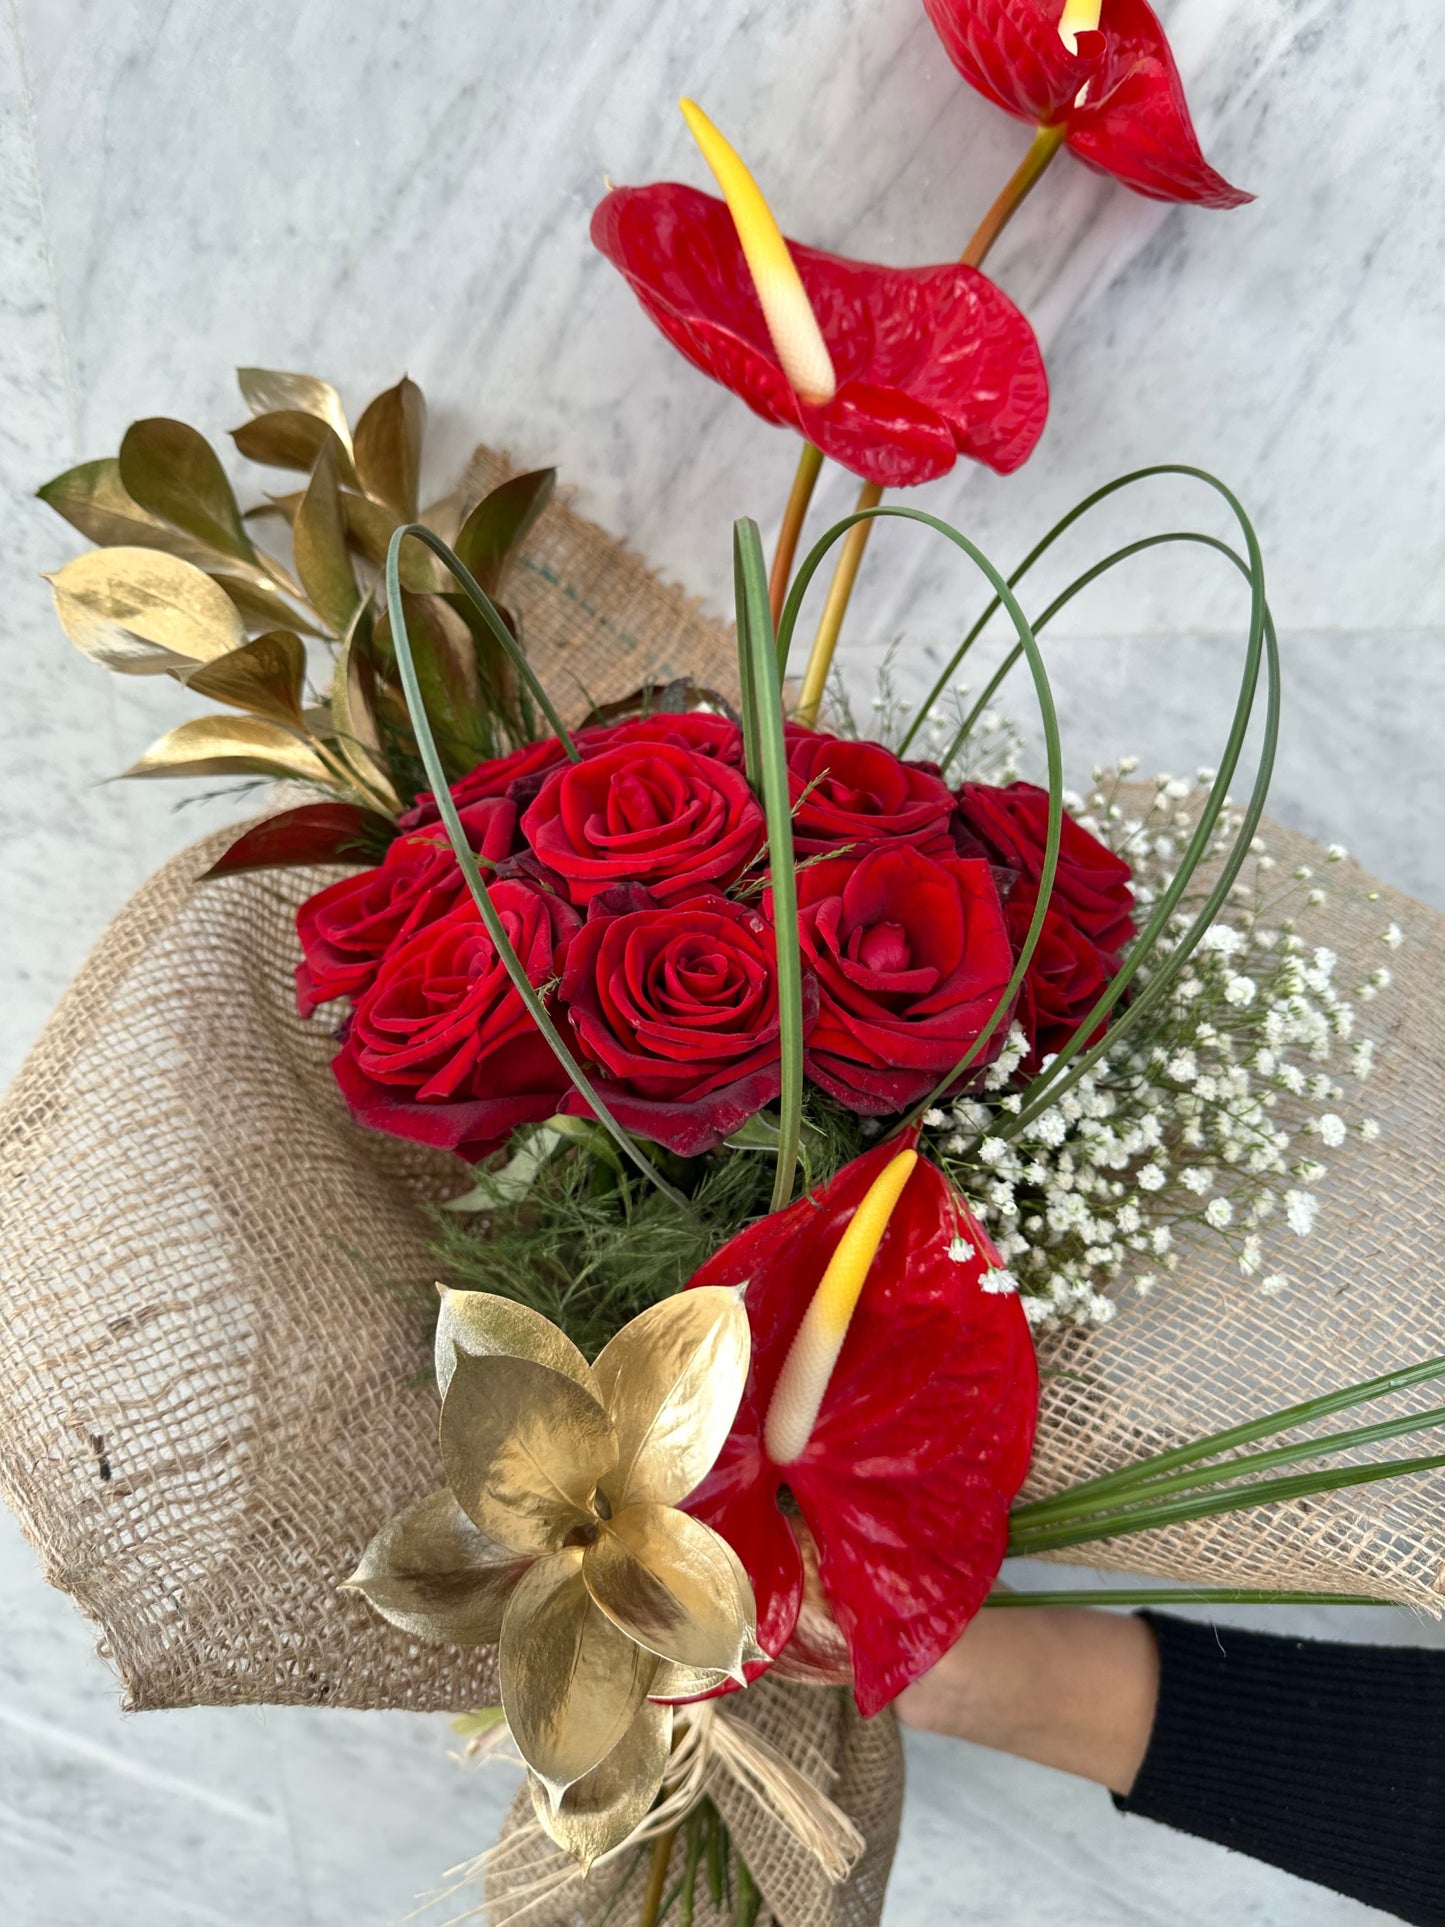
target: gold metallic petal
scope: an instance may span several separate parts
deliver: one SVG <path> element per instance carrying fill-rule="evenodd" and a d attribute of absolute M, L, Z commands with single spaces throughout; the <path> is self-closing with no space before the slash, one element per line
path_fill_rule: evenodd
<path fill-rule="evenodd" d="M 151 548 L 119 546 L 92 551 L 74 559 L 49 578 L 61 622 L 70 640 L 90 659 L 121 673 L 146 674 L 171 671 L 214 659 L 243 644 L 247 635 L 240 615 L 224 590 L 193 564 Z"/>
<path fill-rule="evenodd" d="M 224 468 L 206 438 L 187 423 L 158 416 L 133 423 L 123 437 L 118 455 L 120 478 L 128 494 L 143 510 L 168 522 L 219 553 L 251 566 L 258 561 Z"/>
<path fill-rule="evenodd" d="M 426 416 L 425 400 L 419 387 L 407 377 L 394 387 L 377 396 L 367 407 L 358 422 L 354 442 L 356 468 L 365 492 L 394 510 L 402 521 L 417 519 L 417 493 Z"/>
<path fill-rule="evenodd" d="M 593 1526 L 592 1503 L 598 1479 L 615 1464 L 617 1441 L 602 1406 L 570 1377 L 529 1359 L 472 1356 L 464 1351 L 455 1354 L 454 1368 L 442 1406 L 440 1444 L 447 1480 L 462 1507 L 485 1534 L 521 1554 L 538 1554 L 558 1548 L 571 1532 Z"/>
<path fill-rule="evenodd" d="M 615 1512 L 637 1503 L 672 1504 L 684 1499 L 709 1471 L 733 1423 L 746 1381 L 750 1354 L 750 1327 L 740 1295 L 728 1288 L 712 1287 L 679 1293 L 649 1308 L 617 1333 L 595 1360 L 593 1370 L 619 1437 L 619 1465 L 604 1487 Z"/>
<path fill-rule="evenodd" d="M 517 1749 L 544 1786 L 554 1809 L 566 1789 L 596 1767 L 621 1742 L 645 1702 L 658 1666 L 655 1656 L 634 1644 L 593 1604 L 581 1574 L 582 1552 L 572 1549 L 536 1561 L 514 1589 L 503 1620 L 499 1657 L 500 1695 Z"/>
<path fill-rule="evenodd" d="M 486 1293 L 443 1289 L 436 1330 L 435 1363 L 438 1391 L 444 1398 L 451 1380 L 455 1350 L 460 1349 L 475 1357 L 496 1356 L 527 1359 L 565 1375 L 602 1403 L 592 1371 L 581 1352 L 561 1330 L 536 1311 L 513 1300 Z"/>
<path fill-rule="evenodd" d="M 283 629 L 265 633 L 186 676 L 187 686 L 199 694 L 260 715 L 295 724 L 303 722 L 301 704 L 306 665 L 306 649 L 299 637 Z"/>
<path fill-rule="evenodd" d="M 664 1506 L 636 1504 L 603 1523 L 597 1540 L 584 1550 L 583 1577 L 594 1601 L 628 1636 L 662 1658 L 690 1668 L 721 1671 L 737 1677 L 745 1659 L 755 1651 L 756 1624 L 750 1587 L 745 1600 L 738 1591 L 736 1557 L 715 1532 L 689 1515 Z"/>
<path fill-rule="evenodd" d="M 671 1708 L 646 1702 L 618 1744 L 602 1762 L 568 1788 L 553 1811 L 544 1784 L 529 1774 L 529 1785 L 537 1820 L 555 1843 L 588 1870 L 599 1857 L 622 1844 L 647 1815 L 657 1795 L 670 1754 L 673 1717 Z"/>
<path fill-rule="evenodd" d="M 720 1669 L 701 1669 L 684 1667 L 668 1661 L 661 1661 L 651 1689 L 651 1697 L 657 1701 L 685 1701 L 698 1699 L 715 1692 L 729 1681 L 732 1676 Z"/>
<path fill-rule="evenodd" d="M 447 1489 L 434 1493 L 393 1520 L 374 1537 L 344 1589 L 359 1590 L 382 1617 L 414 1638 L 440 1643 L 489 1644 L 498 1639 L 508 1597 L 530 1565 L 479 1533 Z"/>
<path fill-rule="evenodd" d="M 320 448 L 309 484 L 296 514 L 292 530 L 295 565 L 306 594 L 322 620 L 336 633 L 345 633 L 357 611 L 360 599 L 347 548 L 345 517 L 341 506 L 337 464 L 331 443 Z"/>
<path fill-rule="evenodd" d="M 124 774 L 128 777 L 183 777 L 224 774 L 247 774 L 278 778 L 295 778 L 325 785 L 332 784 L 331 774 L 313 751 L 277 723 L 247 716 L 207 715 L 182 724 L 158 740 Z"/>
<path fill-rule="evenodd" d="M 351 434 L 340 396 L 330 383 L 311 375 L 248 367 L 237 369 L 238 383 L 246 403 L 255 415 L 286 409 L 300 410 L 316 416 L 329 424 L 349 454 L 351 447 Z"/>

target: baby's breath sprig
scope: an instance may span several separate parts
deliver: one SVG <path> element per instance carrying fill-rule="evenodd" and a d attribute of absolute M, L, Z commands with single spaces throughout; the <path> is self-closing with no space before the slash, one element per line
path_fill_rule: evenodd
<path fill-rule="evenodd" d="M 1104 1053 L 1071 1090 L 1009 1137 L 997 1133 L 999 1120 L 1023 1107 L 1017 1077 L 1028 1043 L 1017 1025 L 974 1096 L 928 1113 L 923 1126 L 929 1149 L 977 1208 L 1003 1260 L 984 1280 L 989 1289 L 1020 1291 L 1031 1323 L 1098 1324 L 1112 1317 L 1121 1285 L 1145 1295 L 1180 1266 L 1182 1245 L 1200 1238 L 1224 1241 L 1244 1277 L 1271 1294 L 1289 1285 L 1266 1252 L 1281 1222 L 1297 1238 L 1311 1235 L 1329 1155 L 1354 1136 L 1373 1141 L 1380 1126 L 1361 1112 L 1354 1093 L 1370 1074 L 1375 1045 L 1356 1033 L 1356 1011 L 1337 983 L 1338 957 L 1296 934 L 1295 911 L 1325 901 L 1325 890 L 1307 865 L 1283 878 L 1262 839 L 1255 839 L 1252 865 L 1144 1030 Z M 1144 911 L 1167 889 L 1212 771 L 1191 781 L 1160 776 L 1144 808 L 1124 785 L 1138 761 L 1126 758 L 1112 777 L 1096 770 L 1090 793 L 1065 799 L 1083 825 L 1130 861 Z M 1163 967 L 1193 915 L 1185 898 L 1137 980 L 1141 988 Z M 1370 1002 L 1391 984 L 1383 964 L 1351 995 Z M 1231 810 L 1219 824 L 1221 852 L 1240 824 Z M 1392 950 L 1404 939 L 1393 923 L 1381 936 Z M 1339 862 L 1346 852 L 1333 845 L 1326 861 Z"/>

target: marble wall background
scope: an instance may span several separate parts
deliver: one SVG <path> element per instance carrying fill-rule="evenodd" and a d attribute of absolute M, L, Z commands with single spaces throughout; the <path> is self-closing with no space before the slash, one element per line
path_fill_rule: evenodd
<path fill-rule="evenodd" d="M 30 491 L 69 462 L 110 451 L 132 417 L 173 411 L 218 433 L 239 416 L 230 370 L 241 361 L 329 373 L 356 402 L 409 369 L 431 397 L 433 480 L 449 480 L 478 435 L 564 470 L 582 505 L 718 607 L 728 591 L 730 518 L 777 515 L 796 449 L 677 361 L 585 238 L 602 179 L 703 178 L 673 103 L 693 92 L 747 153 L 789 233 L 862 256 L 906 263 L 952 256 L 1026 144 L 1026 132 L 962 88 L 913 0 L 541 0 L 254 0 L 10 0 L 0 15 L 0 857 L 6 936 L 0 981 L 0 1076 L 12 1070 L 91 940 L 142 876 L 207 820 L 161 786 L 100 786 L 186 706 L 178 691 L 109 680 L 66 650 L 40 579 L 73 545 Z M 1232 216 L 1166 208 L 1128 195 L 1062 158 L 998 248 L 990 268 L 1033 317 L 1050 359 L 1054 414 L 1034 462 L 1009 481 L 964 469 L 912 498 L 963 526 L 1005 565 L 1078 496 L 1128 466 L 1180 458 L 1217 470 L 1250 508 L 1265 546 L 1289 684 L 1277 812 L 1347 843 L 1391 881 L 1445 904 L 1439 716 L 1445 692 L 1445 206 L 1437 148 L 1445 75 L 1435 0 L 1164 0 L 1162 7 L 1210 158 L 1260 200 Z M 0 1840 L 19 1868 L 20 1920 L 381 1922 L 490 1823 L 495 1800 L 453 1775 L 431 1723 L 197 1713 L 122 1724 L 82 1629 L 12 1534 L 0 1538 L 7 1629 L 0 1672 Z M 921 1746 L 908 1821 L 914 1845 L 976 1855 L 969 1917 L 1003 1923 L 1342 1923 L 1371 1917 L 1292 1882 L 1112 1815 L 1102 1797 L 1030 1769 Z M 1074 760 L 1126 750 L 1166 768 L 1215 761 L 1238 641 L 1240 590 L 1219 568 L 1171 555 L 1094 589 L 1056 634 L 1051 656 Z M 846 647 L 849 678 L 865 695 L 885 646 L 906 637 L 917 665 L 970 621 L 977 592 L 910 533 L 875 542 Z M 1127 528 L 1223 524 L 1173 481 L 1132 512 Z M 918 1857 L 891 1901 L 896 1927 L 952 1910 Z M 1081 568 L 1126 525 L 1118 516 L 1070 552 Z M 841 513 L 852 491 L 835 476 L 821 506 Z"/>

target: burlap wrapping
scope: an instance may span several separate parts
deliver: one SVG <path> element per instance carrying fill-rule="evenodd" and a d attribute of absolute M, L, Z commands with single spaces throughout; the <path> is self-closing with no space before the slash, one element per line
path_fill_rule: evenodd
<path fill-rule="evenodd" d="M 212 837 L 164 867 L 105 933 L 0 1107 L 0 1356 L 8 1395 L 0 1415 L 0 1485 L 58 1584 L 96 1621 L 132 1708 L 242 1702 L 465 1709 L 496 1697 L 487 1655 L 413 1645 L 336 1588 L 379 1523 L 438 1482 L 424 1309 L 431 1270 L 417 1201 L 453 1186 L 460 1167 L 353 1128 L 330 1081 L 325 1025 L 299 1022 L 291 999 L 295 907 L 327 874 L 289 871 L 198 883 L 225 837 Z M 1438 979 L 1445 920 L 1343 865 L 1313 926 L 1352 986 L 1384 957 L 1377 938 L 1391 918 L 1406 930 L 1392 993 L 1367 1013 L 1380 1049 L 1368 1099 L 1383 1136 L 1335 1155 L 1315 1236 L 1284 1256 L 1293 1287 L 1266 1298 L 1210 1246 L 1146 1302 L 1125 1293 L 1112 1326 L 1044 1340 L 1045 1403 L 1031 1491 L 1042 1492 L 1183 1437 L 1443 1349 L 1442 1143 L 1445 1043 Z M 1109 1563 L 1202 1581 L 1373 1593 L 1433 1610 L 1440 1606 L 1445 1475 L 1437 1473 L 1117 1542 Z M 608 537 L 557 505 L 542 518 L 512 591 L 543 678 L 602 701 L 657 675 L 730 682 L 728 635 Z M 877 1850 L 841 1896 L 818 1893 L 818 1875 L 752 1802 L 727 1815 L 782 1927 L 874 1921 L 896 1830 L 900 1777 L 892 1721 L 856 1722 L 837 1696 L 796 1689 L 756 1703 L 799 1766 L 820 1749 Z M 1269 837 L 1285 863 L 1314 852 L 1305 840 L 1274 829 Z M 482 452 L 473 482 L 503 474 L 501 459 Z"/>

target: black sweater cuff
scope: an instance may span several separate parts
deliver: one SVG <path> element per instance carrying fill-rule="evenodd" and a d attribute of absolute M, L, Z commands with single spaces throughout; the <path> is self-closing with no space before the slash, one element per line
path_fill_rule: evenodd
<path fill-rule="evenodd" d="M 1426 1927 L 1445 1927 L 1445 1653 L 1418 1649 L 1343 1645 L 1271 1636 L 1145 1614 L 1157 1638 L 1161 1665 L 1159 1699 L 1149 1746 L 1134 1787 L 1115 1806 L 1228 1847 Z"/>

